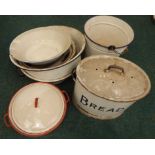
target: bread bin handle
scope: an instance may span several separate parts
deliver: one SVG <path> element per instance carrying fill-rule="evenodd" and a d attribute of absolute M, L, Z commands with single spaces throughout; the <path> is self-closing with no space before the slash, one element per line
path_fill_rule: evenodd
<path fill-rule="evenodd" d="M 124 74 L 124 70 L 123 67 L 122 67 L 115 65 L 111 65 L 109 66 L 108 67 L 108 68 L 103 71 L 106 71 L 104 72 L 115 71 L 119 73 Z"/>
<path fill-rule="evenodd" d="M 72 78 L 75 83 L 76 80 L 76 69 L 75 67 L 72 71 Z"/>

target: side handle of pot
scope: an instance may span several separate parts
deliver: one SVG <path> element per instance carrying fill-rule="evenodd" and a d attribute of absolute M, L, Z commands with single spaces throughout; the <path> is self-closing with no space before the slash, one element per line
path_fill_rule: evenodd
<path fill-rule="evenodd" d="M 62 92 L 65 97 L 67 103 L 71 102 L 70 101 L 70 98 L 68 94 L 65 90 L 62 90 Z"/>
<path fill-rule="evenodd" d="M 125 48 L 123 52 L 121 52 L 121 53 L 117 51 L 116 47 L 114 45 L 110 45 L 108 48 L 108 50 L 114 51 L 115 53 L 121 55 L 127 52 L 128 51 L 128 47 Z"/>
<path fill-rule="evenodd" d="M 72 71 L 72 78 L 75 83 L 76 80 L 76 69 L 75 67 Z"/>
<path fill-rule="evenodd" d="M 26 76 L 22 73 L 20 68 L 16 67 L 17 73 L 18 73 L 20 77 L 24 77 Z"/>
<path fill-rule="evenodd" d="M 10 128 L 11 126 L 8 114 L 7 112 L 5 115 L 4 113 L 4 122 L 6 126 L 6 127 Z"/>
<path fill-rule="evenodd" d="M 120 53 L 116 50 L 116 46 L 112 45 L 111 44 L 108 48 L 108 50 L 115 52 L 115 53 L 120 55 L 122 53 Z"/>
<path fill-rule="evenodd" d="M 124 50 L 121 54 L 122 55 L 128 52 L 128 47 L 125 49 Z"/>

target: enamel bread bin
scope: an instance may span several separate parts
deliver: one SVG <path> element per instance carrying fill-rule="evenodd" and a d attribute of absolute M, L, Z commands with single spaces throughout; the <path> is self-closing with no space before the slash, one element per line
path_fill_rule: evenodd
<path fill-rule="evenodd" d="M 74 92 L 73 97 L 73 102 L 79 111 L 80 111 L 86 115 L 95 118 L 104 120 L 105 119 L 113 119 L 118 117 L 124 113 L 124 111 L 134 103 L 144 97 L 149 93 L 151 86 L 150 81 L 146 73 L 139 67 L 135 64 L 125 59 L 114 56 L 102 55 L 95 56 L 91 56 L 82 60 L 79 64 L 76 69 L 76 76 Z"/>

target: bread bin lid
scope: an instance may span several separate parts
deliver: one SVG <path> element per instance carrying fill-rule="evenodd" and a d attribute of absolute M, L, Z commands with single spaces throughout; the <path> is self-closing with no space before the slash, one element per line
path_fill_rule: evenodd
<path fill-rule="evenodd" d="M 151 86 L 151 84 L 149 78 L 145 72 L 138 66 L 130 61 L 127 60 L 119 57 L 103 55 L 101 55 L 96 56 L 91 56 L 82 60 L 80 64 L 78 65 L 76 70 L 77 78 L 80 82 L 87 90 L 96 95 L 103 98 L 114 101 L 126 102 L 135 101 L 140 99 L 144 97 L 149 93 Z"/>
<path fill-rule="evenodd" d="M 16 129 L 17 129 L 24 133 L 31 134 L 44 134 L 53 130 L 61 123 L 63 119 L 66 112 L 66 102 L 64 96 L 60 90 L 56 87 L 53 85 L 47 83 L 37 82 L 38 83 L 33 83 L 26 86 L 19 90 L 13 97 L 10 103 L 9 108 L 9 116 L 11 121 L 12 119 L 12 123 Z"/>

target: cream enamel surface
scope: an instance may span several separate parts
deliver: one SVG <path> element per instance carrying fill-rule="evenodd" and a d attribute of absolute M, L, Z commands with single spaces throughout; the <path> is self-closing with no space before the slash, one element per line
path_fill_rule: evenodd
<path fill-rule="evenodd" d="M 99 56 L 94 56 L 86 58 L 83 60 L 81 62 L 78 66 L 76 71 L 77 75 L 77 77 L 83 85 L 85 87 L 91 92 L 97 95 L 98 96 L 111 100 L 118 101 L 134 101 L 139 99 L 147 95 L 150 90 L 151 85 L 148 77 L 144 71 L 141 68 L 129 61 L 118 57 L 112 56 L 101 55 Z M 112 68 L 106 72 L 104 71 L 111 65 L 115 65 L 123 68 L 124 72 L 125 73 L 121 73 L 119 69 Z"/>
<path fill-rule="evenodd" d="M 63 115 L 64 111 L 64 99 L 62 94 L 58 89 L 51 85 L 43 83 L 35 83 L 22 88 L 12 99 L 10 105 L 9 112 L 11 115 L 12 119 L 18 128 L 23 131 L 29 133 L 39 133 L 47 131 L 55 126 L 61 119 Z M 35 97 L 39 98 L 38 101 L 38 105 L 37 109 L 34 105 Z"/>
<path fill-rule="evenodd" d="M 73 98 L 73 102 L 77 109 L 84 114 L 90 117 L 92 117 L 96 119 L 100 119 L 102 120 L 109 119 L 113 119 L 118 117 L 124 113 L 124 111 L 134 103 L 133 101 L 131 102 L 117 102 L 108 100 L 104 98 L 99 97 L 94 94 L 93 94 L 84 87 L 83 86 L 79 81 L 80 80 L 76 80 L 74 90 Z M 81 103 L 81 98 L 83 94 L 87 99 L 87 105 Z M 98 110 L 100 106 L 104 108 L 102 110 Z M 93 105 L 94 103 L 95 107 L 91 106 L 92 103 Z M 111 110 L 110 109 L 114 111 L 110 111 L 106 112 L 107 110 Z M 123 109 L 124 110 L 116 111 L 119 109 Z M 84 103 L 86 103 L 85 100 Z"/>
<path fill-rule="evenodd" d="M 116 53 L 114 50 L 109 50 L 108 48 L 104 47 L 102 47 L 96 44 L 90 40 L 85 35 L 86 39 L 86 43 L 87 41 L 86 48 L 86 54 L 87 56 L 96 55 L 100 55 L 105 54 L 103 55 L 108 55 L 121 56 L 119 55 L 123 54 L 124 50 L 128 47 L 124 47 L 122 48 L 116 49 Z"/>
<path fill-rule="evenodd" d="M 45 28 L 40 29 L 36 28 L 23 33 L 15 38 L 12 42 L 10 46 L 10 54 L 17 60 L 29 63 L 47 63 L 48 61 L 52 62 L 53 61 L 66 52 L 69 48 L 71 44 L 71 41 L 70 36 L 65 33 L 57 31 L 48 30 Z"/>

